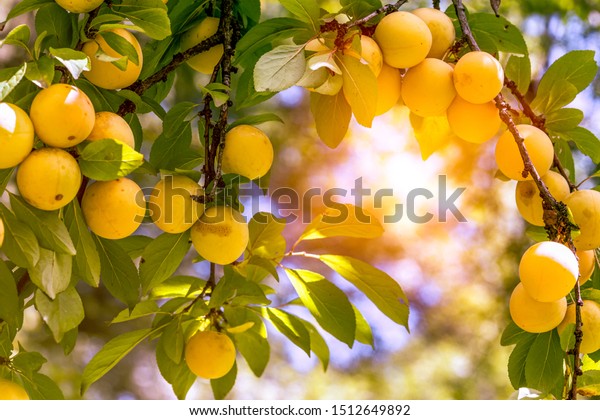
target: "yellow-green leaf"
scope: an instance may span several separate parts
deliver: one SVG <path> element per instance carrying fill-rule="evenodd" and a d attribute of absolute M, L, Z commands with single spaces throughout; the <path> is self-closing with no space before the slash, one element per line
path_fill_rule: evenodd
<path fill-rule="evenodd" d="M 315 122 L 317 132 L 322 141 L 331 148 L 335 148 L 340 144 L 347 132 L 352 114 L 352 110 L 345 98 L 342 91 L 335 95 L 323 95 L 315 93 L 311 93 L 311 109 Z"/>
<path fill-rule="evenodd" d="M 358 123 L 366 127 L 371 127 L 373 119 L 375 116 L 377 101 L 377 81 L 375 76 L 367 64 L 363 64 L 357 59 L 349 55 L 343 55 L 340 60 L 340 65 L 343 75 L 343 90 Z"/>
<path fill-rule="evenodd" d="M 596 396 L 600 395 L 600 370 L 590 370 L 583 373 L 583 375 L 579 378 L 578 387 L 578 393 L 585 396 Z"/>
<path fill-rule="evenodd" d="M 423 117 L 410 113 L 410 121 L 416 139 L 419 144 L 422 157 L 423 160 L 427 160 L 432 154 L 446 146 L 454 135 L 450 129 L 446 116 Z"/>
<path fill-rule="evenodd" d="M 326 211 L 315 218 L 300 237 L 299 241 L 304 240 L 309 240 L 339 236 L 361 238 L 376 238 L 381 236 L 384 232 L 384 228 L 378 219 L 361 208 L 350 204 L 336 203 L 334 207 L 330 207 Z"/>

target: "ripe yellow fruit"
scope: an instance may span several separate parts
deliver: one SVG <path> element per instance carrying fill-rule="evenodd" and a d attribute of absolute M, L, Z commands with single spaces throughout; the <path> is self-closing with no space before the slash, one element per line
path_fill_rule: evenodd
<path fill-rule="evenodd" d="M 515 199 L 518 210 L 522 217 L 528 222 L 537 226 L 544 226 L 542 200 L 537 187 L 534 181 L 519 181 L 516 186 L 515 193 Z M 570 189 L 568 184 L 564 177 L 554 171 L 548 171 L 541 179 L 547 187 L 552 196 L 559 201 L 563 201 L 570 193 Z"/>
<path fill-rule="evenodd" d="M 552 302 L 566 296 L 574 286 L 579 272 L 578 263 L 574 253 L 566 246 L 556 242 L 544 241 L 534 244 L 522 256 L 519 267 L 519 276 L 522 284 L 531 298 L 541 302 Z"/>
<path fill-rule="evenodd" d="M 49 211 L 58 209 L 63 207 L 76 197 L 82 182 L 82 178 L 78 162 L 68 153 L 61 149 L 45 147 L 34 151 L 22 162 L 17 171 L 16 182 L 21 195 L 27 202 L 36 208 Z"/>
<path fill-rule="evenodd" d="M 88 41 L 83 45 L 82 50 L 90 59 L 91 63 L 91 70 L 83 72 L 84 76 L 93 84 L 99 87 L 107 89 L 121 89 L 129 86 L 137 80 L 141 72 L 143 64 L 143 58 L 141 46 L 135 36 L 127 30 L 119 28 L 106 31 L 117 35 L 133 46 L 137 54 L 138 62 L 136 65 L 129 56 L 125 70 L 120 69 L 109 61 L 104 61 L 96 57 L 100 49 L 102 53 L 116 59 L 124 57 L 108 45 L 101 32 L 92 40 Z"/>
<path fill-rule="evenodd" d="M 92 131 L 86 139 L 90 141 L 95 141 L 103 139 L 114 139 L 126 144 L 133 149 L 135 148 L 135 140 L 133 132 L 130 126 L 122 117 L 115 113 L 105 111 L 96 113 L 95 118 L 95 123 Z"/>
<path fill-rule="evenodd" d="M 595 351 L 600 350 L 600 305 L 594 301 L 588 300 L 583 300 L 583 305 L 581 308 L 582 328 L 583 336 L 580 348 L 580 352 L 584 354 L 594 353 Z M 569 305 L 564 318 L 558 328 L 559 333 L 562 333 L 568 324 L 575 324 L 576 316 L 576 310 L 575 305 Z"/>
<path fill-rule="evenodd" d="M 432 45 L 429 53 L 426 57 L 442 59 L 446 52 L 452 45 L 455 39 L 455 29 L 451 19 L 446 14 L 439 10 L 431 8 L 419 8 L 411 12 L 420 18 L 426 23 L 432 34 Z"/>
<path fill-rule="evenodd" d="M 33 100 L 30 110 L 30 117 L 38 137 L 49 146 L 65 148 L 74 146 L 85 140 L 93 128 L 95 119 L 95 110 L 88 96 L 76 86 L 65 84 L 55 84 L 39 92 Z"/>
<path fill-rule="evenodd" d="M 502 122 L 499 116 L 498 110 L 492 101 L 481 104 L 474 104 L 467 101 L 457 95 L 450 106 L 448 107 L 447 114 L 449 124 L 453 132 L 460 138 L 468 142 L 480 144 L 489 140 L 497 134 Z"/>
<path fill-rule="evenodd" d="M 181 51 L 184 51 L 196 45 L 217 33 L 219 23 L 219 19 L 214 17 L 207 17 L 183 35 L 181 39 Z M 216 65 L 219 63 L 223 54 L 223 45 L 219 44 L 187 60 L 187 64 L 195 70 L 201 73 L 208 74 L 212 74 Z"/>
<path fill-rule="evenodd" d="M 0 400 L 28 400 L 30 399 L 23 387 L 11 381 L 3 379 L 0 379 Z"/>
<path fill-rule="evenodd" d="M 595 250 L 579 250 L 576 252 L 579 262 L 579 281 L 581 286 L 588 281 L 591 277 L 595 269 L 596 263 L 595 254 Z"/>
<path fill-rule="evenodd" d="M 415 114 L 423 117 L 444 115 L 447 109 L 455 98 L 456 94 L 453 83 L 453 68 L 447 63 L 435 58 L 426 58 L 419 64 L 409 69 L 403 78 L 402 87 L 402 98 L 405 105 Z"/>
<path fill-rule="evenodd" d="M 270 170 L 273 160 L 273 148 L 271 142 L 264 132 L 257 128 L 249 125 L 239 125 L 228 131 L 225 138 L 225 144 L 223 155 L 222 166 L 224 173 L 233 173 L 241 175 L 252 180 L 263 176 Z"/>
<path fill-rule="evenodd" d="M 202 331 L 193 335 L 187 343 L 185 347 L 185 359 L 188 366 L 193 373 L 198 376 L 207 379 L 215 379 L 225 376 L 231 369 L 235 363 L 236 353 L 235 347 L 232 341 L 226 334 L 213 331 Z"/>
<path fill-rule="evenodd" d="M 511 317 L 516 324 L 525 331 L 532 333 L 540 333 L 549 331 L 558 326 L 564 317 L 567 310 L 567 302 L 565 296 L 553 302 L 540 302 L 535 300 L 530 297 L 520 282 L 513 291 L 510 298 L 509 307 Z"/>
<path fill-rule="evenodd" d="M 402 78 L 400 70 L 383 63 L 380 73 L 377 79 L 377 89 L 378 89 L 376 110 L 375 115 L 381 115 L 388 111 L 397 103 L 401 96 Z"/>
<path fill-rule="evenodd" d="M 180 233 L 189 229 L 197 221 L 204 211 L 204 204 L 198 202 L 191 198 L 192 195 L 199 196 L 204 196 L 203 189 L 193 180 L 184 176 L 174 175 L 167 175 L 155 185 L 149 197 L 148 204 L 153 222 L 162 230 L 169 233 Z"/>
<path fill-rule="evenodd" d="M 82 211 L 88 226 L 96 235 L 109 239 L 119 239 L 129 236 L 135 232 L 140 225 L 145 215 L 146 209 L 145 200 L 141 188 L 132 180 L 124 178 L 110 181 L 98 181 L 88 186 L 84 194 L 81 204 Z"/>
<path fill-rule="evenodd" d="M 4 226 L 4 224 L 1 218 L 0 221 L 0 247 L 2 246 L 4 239 L 5 231 Z"/>
<path fill-rule="evenodd" d="M 464 99 L 472 103 L 480 104 L 488 102 L 494 99 L 500 92 L 503 86 L 504 80 L 504 72 L 502 67 L 498 60 L 488 53 L 481 51 L 472 51 L 461 57 L 455 66 L 454 77 L 454 83 L 458 94 Z"/>
<path fill-rule="evenodd" d="M 376 77 L 378 77 L 381 71 L 383 63 L 383 58 L 382 53 L 380 48 L 374 39 L 365 35 L 361 35 L 360 42 L 361 40 L 361 52 L 360 56 L 366 61 L 369 67 Z"/>
<path fill-rule="evenodd" d="M 95 9 L 102 4 L 104 0 L 56 0 L 56 3 L 64 9 L 70 12 L 75 13 L 86 13 L 91 11 Z"/>
<path fill-rule="evenodd" d="M 209 208 L 193 226 L 191 232 L 191 237 L 193 245 L 196 250 L 202 257 L 211 262 L 222 265 L 230 264 L 240 257 L 248 244 L 249 236 L 248 226 L 239 212 L 227 206 L 218 206 Z"/>
<path fill-rule="evenodd" d="M 600 192 L 595 190 L 579 190 L 572 193 L 566 197 L 564 201 L 571 211 L 575 222 L 580 227 L 580 235 L 573 239 L 573 243 L 578 250 L 588 250 L 600 247 Z"/>
<path fill-rule="evenodd" d="M 409 68 L 415 66 L 425 59 L 429 52 L 432 45 L 432 35 L 427 25 L 422 19 L 411 13 L 402 11 L 398 11 L 389 14 L 382 19 L 377 26 L 374 35 L 375 40 L 381 49 L 383 54 L 383 59 L 385 63 L 393 67 L 400 68 Z"/>
<path fill-rule="evenodd" d="M 32 150 L 34 142 L 34 130 L 33 125 L 27 113 L 15 105 L 7 103 L 0 103 L 0 169 L 13 167 L 23 161 Z"/>
<path fill-rule="evenodd" d="M 524 145 L 539 176 L 544 176 L 549 170 L 553 162 L 554 152 L 553 144 L 547 135 L 542 131 L 536 127 L 524 124 L 516 125 L 517 130 L 524 139 Z M 524 164 L 516 142 L 512 134 L 507 130 L 502 134 L 497 143 L 495 151 L 495 157 L 497 165 L 504 175 L 512 179 L 519 181 L 532 178 L 529 173 L 525 179 L 523 175 Z"/>

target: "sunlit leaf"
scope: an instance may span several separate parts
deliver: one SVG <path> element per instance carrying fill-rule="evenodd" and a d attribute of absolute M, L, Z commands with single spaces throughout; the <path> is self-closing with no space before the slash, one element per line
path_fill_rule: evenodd
<path fill-rule="evenodd" d="M 339 61 L 340 68 L 342 69 L 344 94 L 358 123 L 366 127 L 371 127 L 373 119 L 375 115 L 377 103 L 377 81 L 375 75 L 367 64 L 364 64 L 356 58 L 349 55 L 343 55 Z"/>
<path fill-rule="evenodd" d="M 36 291 L 35 296 L 35 305 L 42 318 L 51 330 L 56 342 L 60 342 L 65 333 L 77 327 L 84 320 L 84 310 L 82 301 L 77 291 L 72 286 L 64 291 L 56 295 L 54 300 L 49 299 L 41 290 Z"/>
<path fill-rule="evenodd" d="M 315 93 L 311 93 L 311 111 L 315 121 L 317 133 L 322 141 L 331 148 L 336 148 L 344 138 L 348 130 L 352 114 L 352 110 L 345 97 L 342 91 L 335 95 L 323 95 Z"/>
<path fill-rule="evenodd" d="M 263 55 L 261 57 L 256 64 L 254 71 L 254 82 L 256 91 L 261 92 L 279 92 L 292 86 L 303 76 L 306 63 L 303 52 L 303 47 L 296 45 L 280 45 Z"/>

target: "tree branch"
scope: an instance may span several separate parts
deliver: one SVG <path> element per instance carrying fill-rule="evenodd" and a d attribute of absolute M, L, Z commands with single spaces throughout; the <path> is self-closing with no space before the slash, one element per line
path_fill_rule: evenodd
<path fill-rule="evenodd" d="M 381 14 L 388 14 L 397 11 L 403 5 L 409 1 L 407 0 L 400 0 L 393 4 L 389 4 L 385 5 L 366 16 L 362 18 L 347 24 L 346 27 L 349 28 L 362 25 Z"/>
<path fill-rule="evenodd" d="M 571 229 L 576 227 L 569 221 L 567 208 L 565 204 L 556 200 L 549 191 L 536 170 L 525 147 L 523 138 L 520 134 L 510 114 L 508 105 L 500 92 L 494 99 L 495 104 L 499 111 L 500 118 L 504 122 L 516 141 L 524 166 L 523 176 L 531 175 L 540 193 L 544 210 L 544 224 L 550 240 L 566 244 L 575 254 L 575 250 L 571 236 Z M 576 301 L 576 313 L 575 344 L 574 349 L 570 351 L 574 356 L 572 383 L 568 395 L 568 399 L 577 399 L 577 377 L 582 374 L 580 366 L 579 350 L 583 333 L 581 329 L 581 307 L 582 303 L 578 280 L 575 287 Z M 452 0 L 463 33 L 471 49 L 477 51 L 481 51 L 470 29 L 465 10 L 461 0 Z M 543 118 L 536 115 L 513 83 L 509 88 L 513 94 L 517 92 L 516 98 L 522 105 L 525 113 L 534 123 L 543 124 Z"/>

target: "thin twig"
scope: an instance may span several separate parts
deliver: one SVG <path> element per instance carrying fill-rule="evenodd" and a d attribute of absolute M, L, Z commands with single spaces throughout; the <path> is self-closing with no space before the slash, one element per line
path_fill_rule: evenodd
<path fill-rule="evenodd" d="M 383 6 L 366 16 L 362 18 L 355 21 L 351 22 L 346 25 L 347 28 L 363 25 L 378 16 L 382 14 L 388 14 L 397 11 L 403 5 L 409 1 L 407 0 L 400 0 L 393 4 L 388 4 Z"/>

